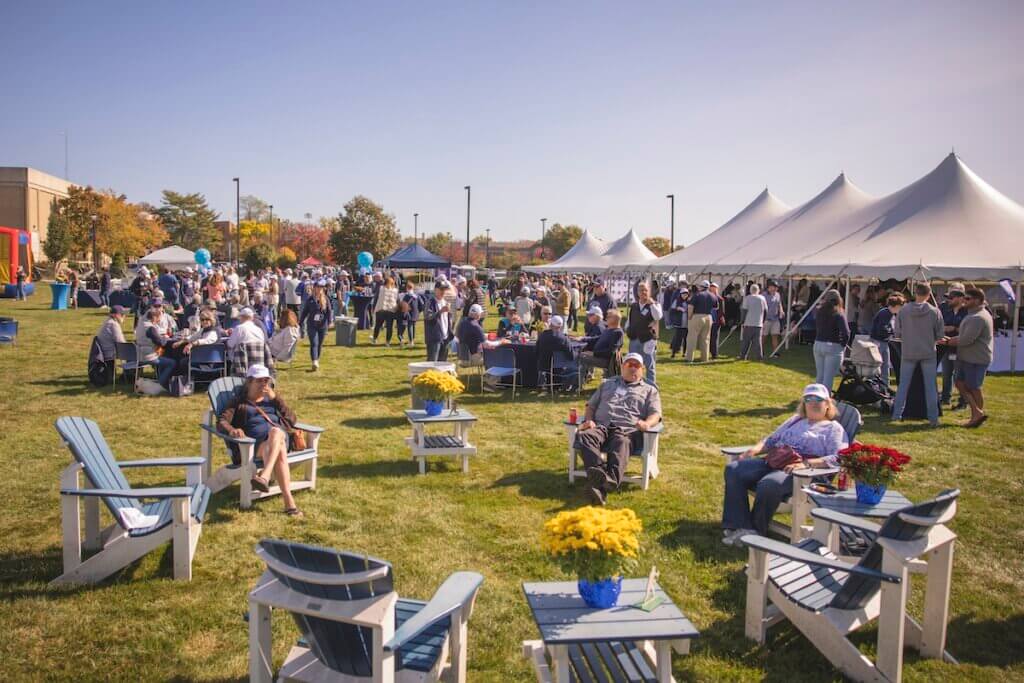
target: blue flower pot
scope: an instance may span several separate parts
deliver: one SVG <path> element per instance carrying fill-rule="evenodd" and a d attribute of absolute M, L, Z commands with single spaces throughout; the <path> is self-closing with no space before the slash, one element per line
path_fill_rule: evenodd
<path fill-rule="evenodd" d="M 444 401 L 436 401 L 425 399 L 424 402 L 424 410 L 428 416 L 439 416 L 442 412 L 444 408 Z"/>
<path fill-rule="evenodd" d="M 617 603 L 621 591 L 622 576 L 608 578 L 593 582 L 582 578 L 578 580 L 578 592 L 588 607 L 603 609 L 614 607 Z"/>
<path fill-rule="evenodd" d="M 873 486 L 859 481 L 855 482 L 856 498 L 857 502 L 864 504 L 871 505 L 877 504 L 882 500 L 887 488 L 885 485 Z"/>

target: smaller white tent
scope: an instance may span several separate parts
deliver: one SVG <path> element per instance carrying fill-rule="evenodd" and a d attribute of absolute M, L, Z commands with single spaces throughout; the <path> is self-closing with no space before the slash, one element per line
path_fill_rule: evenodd
<path fill-rule="evenodd" d="M 152 252 L 139 260 L 138 265 L 155 266 L 163 265 L 172 268 L 182 268 L 195 265 L 195 253 L 182 247 L 176 245 L 172 245 Z"/>
<path fill-rule="evenodd" d="M 597 262 L 608 247 L 604 241 L 591 234 L 589 230 L 585 230 L 579 240 L 564 254 L 558 259 L 552 263 L 534 266 L 526 266 L 522 269 L 529 272 L 581 272 L 579 268 L 588 267 Z"/>
<path fill-rule="evenodd" d="M 658 258 L 654 253 L 644 245 L 634 230 L 630 229 L 627 233 L 611 244 L 601 256 L 602 269 L 608 269 L 620 271 L 637 270 L 644 270 Z"/>

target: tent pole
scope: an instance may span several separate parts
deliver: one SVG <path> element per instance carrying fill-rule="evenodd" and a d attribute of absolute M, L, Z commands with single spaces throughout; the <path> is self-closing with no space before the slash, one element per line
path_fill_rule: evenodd
<path fill-rule="evenodd" d="M 788 332 L 790 325 L 792 312 L 793 292 L 793 276 L 789 276 L 788 280 L 789 284 L 787 292 L 787 303 L 785 319 L 787 323 L 786 326 L 783 343 L 788 352 L 789 347 L 789 342 L 790 336 Z"/>
<path fill-rule="evenodd" d="M 1022 288 L 1019 279 L 1016 286 L 1016 297 L 1013 309 L 1012 334 L 1010 348 L 1011 353 L 1010 360 L 1010 371 L 1013 375 L 1016 371 L 1016 360 L 1017 350 Z"/>
<path fill-rule="evenodd" d="M 850 275 L 847 275 L 845 281 L 845 291 L 844 308 L 849 326 L 849 318 L 852 300 L 851 285 L 851 279 Z M 853 341 L 851 336 L 850 340 L 851 346 Z"/>
<path fill-rule="evenodd" d="M 846 268 L 845 266 L 835 277 L 829 280 L 829 285 L 823 289 L 821 293 L 808 308 L 793 329 L 799 329 L 800 324 L 806 319 L 829 290 L 832 286 L 832 282 L 838 284 Z M 791 329 L 787 329 L 783 340 L 772 352 L 769 357 L 775 357 L 779 351 L 787 341 L 792 331 Z"/>

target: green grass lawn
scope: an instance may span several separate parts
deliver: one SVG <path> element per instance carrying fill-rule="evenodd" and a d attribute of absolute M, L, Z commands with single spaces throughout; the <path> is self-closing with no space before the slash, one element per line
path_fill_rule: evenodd
<path fill-rule="evenodd" d="M 562 419 L 584 399 L 471 395 L 459 402 L 481 418 L 472 435 L 480 453 L 464 476 L 454 460 L 431 463 L 427 476 L 419 476 L 402 440 L 409 432 L 402 411 L 409 403 L 406 363 L 424 358 L 423 345 L 407 350 L 369 346 L 364 332 L 357 348 L 334 347 L 330 336 L 319 373 L 311 373 L 305 343 L 293 368 L 279 372 L 278 386 L 303 421 L 324 426 L 317 491 L 296 494 L 305 519 L 287 518 L 277 497 L 240 512 L 234 486 L 213 497 L 188 584 L 172 581 L 169 545 L 96 587 L 54 590 L 46 584 L 62 571 L 58 479 L 70 456 L 60 445 L 52 423 L 63 414 L 94 418 L 120 459 L 199 454 L 199 421 L 207 404 L 205 393 L 185 399 L 135 397 L 124 390 L 96 390 L 85 385 L 87 347 L 105 315 L 97 310 L 50 312 L 45 291 L 27 302 L 0 301 L 0 315 L 14 315 L 22 322 L 18 346 L 0 348 L 0 450 L 8 460 L 7 494 L 0 517 L 0 663 L 4 679 L 163 680 L 241 680 L 247 676 L 247 594 L 262 571 L 252 546 L 263 537 L 276 537 L 367 553 L 393 562 L 399 594 L 424 599 L 454 570 L 473 569 L 486 577 L 470 626 L 470 681 L 529 681 L 534 675 L 520 653 L 520 641 L 538 637 L 520 589 L 521 581 L 567 579 L 538 549 L 542 522 L 559 510 L 586 504 L 580 492 L 568 485 Z M 630 487 L 611 497 L 611 505 L 632 507 L 644 521 L 641 573 L 656 563 L 662 584 L 702 633 L 689 656 L 674 658 L 677 680 L 839 680 L 839 676 L 793 627 L 774 627 L 764 648 L 743 638 L 746 552 L 721 545 L 722 444 L 752 443 L 788 416 L 814 368 L 808 347 L 799 347 L 773 363 L 720 362 L 690 368 L 662 353 L 659 374 L 666 424 L 661 449 L 661 475 L 646 493 Z M 920 659 L 907 650 L 906 680 L 1024 680 L 1024 525 L 1021 521 L 1024 381 L 1003 376 L 985 382 L 992 419 L 979 430 L 959 429 L 962 413 L 946 414 L 938 431 L 917 423 L 894 424 L 868 413 L 862 439 L 891 445 L 911 454 L 915 461 L 897 488 L 916 501 L 953 485 L 961 488 L 948 645 L 960 666 Z M 276 619 L 274 653 L 278 665 L 298 634 L 290 620 Z M 164 473 L 131 472 L 133 483 L 175 483 Z M 865 652 L 873 653 L 875 631 L 870 629 L 859 641 Z M 911 610 L 920 614 L 920 585 L 915 584 Z M 735 355 L 735 338 L 722 351 Z"/>

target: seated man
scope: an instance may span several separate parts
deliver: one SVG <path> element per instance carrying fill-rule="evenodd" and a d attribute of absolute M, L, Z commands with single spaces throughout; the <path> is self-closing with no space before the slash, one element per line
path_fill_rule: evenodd
<path fill-rule="evenodd" d="M 458 323 L 456 334 L 460 348 L 464 347 L 468 350 L 469 364 L 474 365 L 482 364 L 482 344 L 487 337 L 480 322 L 484 309 L 478 304 L 473 304 L 469 307 L 468 314 Z"/>
<path fill-rule="evenodd" d="M 105 321 L 96 335 L 103 354 L 103 360 L 106 362 L 113 362 L 116 357 L 116 343 L 122 343 L 126 342 L 122 327 L 125 311 L 123 307 L 119 305 L 115 305 L 111 307 L 109 316 Z"/>
<path fill-rule="evenodd" d="M 609 311 L 605 328 L 594 342 L 592 348 L 588 345 L 588 349 L 580 354 L 580 363 L 589 369 L 596 368 L 608 369 L 611 358 L 622 345 L 624 336 L 621 326 L 621 314 L 616 308 Z"/>
<path fill-rule="evenodd" d="M 549 328 L 541 332 L 538 337 L 536 346 L 538 374 L 542 377 L 546 373 L 551 372 L 551 363 L 556 352 L 561 351 L 571 356 L 572 348 L 567 337 L 564 332 L 564 321 L 561 316 L 555 315 L 550 318 Z M 560 374 L 567 378 L 572 378 L 568 382 L 564 382 L 562 388 L 567 390 L 575 388 L 575 378 L 577 374 L 575 362 L 562 368 Z M 543 385 L 543 380 L 538 383 Z"/>
<path fill-rule="evenodd" d="M 587 403 L 584 422 L 580 425 L 576 438 L 576 447 L 580 450 L 587 474 L 588 487 L 586 493 L 596 505 L 605 505 L 608 488 L 618 488 L 623 478 L 631 451 L 633 435 L 639 430 L 648 430 L 661 420 L 661 403 L 658 389 L 643 380 L 644 364 L 640 354 L 630 353 L 623 359 L 622 374 L 605 380 Z M 601 452 L 609 452 L 607 462 L 602 461 Z"/>
<path fill-rule="evenodd" d="M 593 306 L 588 310 L 587 317 L 584 323 L 584 337 L 587 341 L 587 350 L 592 351 L 594 344 L 606 328 L 603 311 L 597 306 Z"/>
<path fill-rule="evenodd" d="M 264 328 L 254 322 L 255 313 L 251 308 L 245 307 L 239 313 L 239 324 L 234 328 L 230 330 L 226 345 L 233 376 L 245 377 L 248 370 L 252 365 L 259 364 L 265 366 L 273 373 L 274 369 L 273 357 L 268 344 Z"/>

